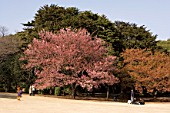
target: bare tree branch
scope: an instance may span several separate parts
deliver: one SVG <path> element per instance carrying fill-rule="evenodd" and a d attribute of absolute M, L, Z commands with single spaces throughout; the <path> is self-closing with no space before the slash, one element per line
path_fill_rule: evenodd
<path fill-rule="evenodd" d="M 0 37 L 3 37 L 8 34 L 8 28 L 4 26 L 0 26 Z"/>

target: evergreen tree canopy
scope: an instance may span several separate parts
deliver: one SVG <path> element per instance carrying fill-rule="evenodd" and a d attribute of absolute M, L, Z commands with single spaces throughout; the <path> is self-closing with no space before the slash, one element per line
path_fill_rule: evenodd
<path fill-rule="evenodd" d="M 127 48 L 150 48 L 155 49 L 156 47 L 156 43 L 155 38 L 156 40 L 156 35 L 152 35 L 152 33 L 147 30 L 144 26 L 139 26 L 139 28 L 136 24 L 132 24 L 124 22 L 116 21 L 115 23 L 106 18 L 106 16 L 92 13 L 91 11 L 80 11 L 76 8 L 74 7 L 70 7 L 66 8 L 62 7 L 52 4 L 53 5 L 46 5 L 40 8 L 35 15 L 34 20 L 25 24 L 22 24 L 26 27 L 26 31 L 31 35 L 32 34 L 31 33 L 35 34 L 36 31 L 37 34 L 42 30 L 49 31 L 55 33 L 60 29 L 70 27 L 73 29 L 85 28 L 91 35 L 92 36 L 96 36 L 105 40 L 112 47 L 111 50 L 112 54 L 119 55 L 119 53 L 126 49 Z M 33 36 L 38 36 L 36 35 L 32 35 Z"/>

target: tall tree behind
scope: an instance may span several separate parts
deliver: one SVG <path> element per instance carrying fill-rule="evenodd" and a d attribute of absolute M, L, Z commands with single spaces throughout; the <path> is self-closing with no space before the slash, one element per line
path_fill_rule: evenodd
<path fill-rule="evenodd" d="M 156 42 L 157 43 L 156 39 L 157 35 L 153 35 L 149 30 L 146 30 L 146 27 L 143 25 L 138 27 L 137 24 L 133 23 L 118 21 L 116 21 L 115 24 L 116 27 L 121 34 L 122 38 L 122 42 L 126 49 L 137 48 L 144 49 L 146 48 L 154 50 L 157 48 Z"/>
<path fill-rule="evenodd" d="M 26 23 L 28 24 L 23 24 L 27 27 L 29 27 L 29 30 L 35 30 L 37 32 L 38 32 L 44 29 L 44 30 L 49 31 L 55 33 L 60 29 L 63 28 L 71 27 L 73 29 L 78 29 L 85 28 L 92 36 L 96 36 L 97 35 L 98 37 L 103 39 L 109 43 L 110 43 L 110 45 L 114 47 L 114 51 L 117 51 L 118 53 L 123 50 L 123 47 L 119 41 L 119 35 L 116 33 L 118 33 L 114 27 L 114 24 L 106 18 L 107 17 L 103 15 L 101 16 L 97 14 L 93 14 L 91 11 L 87 11 L 81 12 L 76 8 L 72 7 L 67 8 L 56 6 L 58 5 L 49 5 L 51 6 L 46 5 L 45 6 L 40 8 L 35 15 L 35 17 L 33 21 Z M 30 29 L 30 24 L 33 27 Z"/>
<path fill-rule="evenodd" d="M 156 47 L 156 43 L 155 38 L 156 40 L 156 35 L 152 35 L 152 33 L 143 26 L 139 26 L 139 27 L 135 24 L 128 23 L 119 21 L 113 22 L 106 18 L 106 16 L 102 15 L 95 14 L 90 11 L 79 11 L 77 8 L 73 7 L 66 8 L 62 7 L 53 4 L 51 5 L 46 5 L 40 8 L 35 15 L 34 20 L 23 25 L 30 28 L 30 26 L 32 26 L 30 30 L 34 31 L 38 33 L 40 31 L 44 29 L 44 30 L 49 31 L 55 33 L 60 29 L 63 28 L 71 27 L 73 29 L 85 28 L 92 36 L 96 36 L 105 40 L 111 47 L 111 54 L 120 55 L 118 54 L 127 48 L 150 48 L 154 50 Z"/>

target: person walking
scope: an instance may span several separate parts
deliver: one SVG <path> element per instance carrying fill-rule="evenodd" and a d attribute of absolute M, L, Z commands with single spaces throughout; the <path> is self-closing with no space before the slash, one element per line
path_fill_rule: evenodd
<path fill-rule="evenodd" d="M 32 85 L 30 85 L 29 90 L 29 94 L 31 97 L 32 93 Z"/>
<path fill-rule="evenodd" d="M 17 100 L 21 101 L 20 100 L 22 95 L 22 90 L 20 86 L 18 86 L 17 89 Z"/>
<path fill-rule="evenodd" d="M 35 93 L 35 88 L 32 84 L 32 94 L 34 97 Z"/>
<path fill-rule="evenodd" d="M 134 101 L 134 92 L 132 88 L 131 93 L 131 103 L 135 102 Z"/>

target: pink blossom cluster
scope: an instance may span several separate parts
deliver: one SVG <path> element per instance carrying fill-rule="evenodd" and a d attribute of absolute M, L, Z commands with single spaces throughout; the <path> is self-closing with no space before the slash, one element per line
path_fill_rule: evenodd
<path fill-rule="evenodd" d="M 23 59 L 28 60 L 28 64 L 24 66 L 29 69 L 34 67 L 36 69 L 35 74 L 37 75 L 37 79 L 35 83 L 36 87 L 40 89 L 43 89 L 47 87 L 60 86 L 75 84 L 87 89 L 90 90 L 94 87 L 98 87 L 101 84 L 113 85 L 113 84 L 118 82 L 118 79 L 112 73 L 117 69 L 113 66 L 114 60 L 115 62 L 116 57 L 107 55 L 107 48 L 103 46 L 103 41 L 99 38 L 95 38 L 97 37 L 92 38 L 88 32 L 84 29 L 78 30 L 74 30 L 74 31 L 69 28 L 65 29 L 67 30 L 62 29 L 56 34 L 50 33 L 52 32 L 47 32 L 43 31 L 39 33 L 40 39 L 34 39 L 32 43 L 28 47 L 28 48 L 24 53 L 25 55 Z M 86 74 L 80 73 L 84 71 L 88 72 Z"/>

